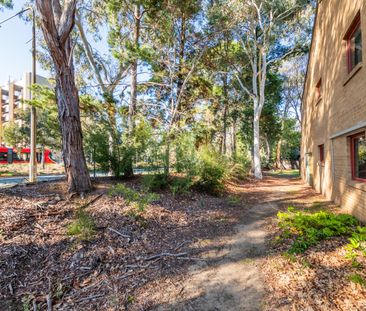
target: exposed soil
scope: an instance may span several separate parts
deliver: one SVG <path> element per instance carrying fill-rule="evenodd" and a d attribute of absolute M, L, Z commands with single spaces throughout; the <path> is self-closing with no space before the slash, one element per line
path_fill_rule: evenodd
<path fill-rule="evenodd" d="M 313 202 L 324 201 L 297 179 L 283 178 L 275 176 L 259 182 L 251 180 L 241 184 L 234 183 L 227 185 L 227 193 L 220 197 L 193 192 L 175 197 L 167 191 L 161 192 L 159 200 L 147 208 L 142 219 L 131 217 L 130 208 L 122 198 L 112 198 L 106 194 L 108 189 L 118 181 L 100 178 L 95 184 L 95 191 L 83 199 L 76 197 L 69 198 L 63 181 L 0 190 L 0 310 L 47 310 L 47 303 L 55 310 L 293 310 L 336 310 L 334 302 L 328 309 L 314 303 L 314 298 L 331 301 L 335 294 L 328 295 L 328 291 L 344 272 L 337 265 L 332 268 L 334 252 L 345 241 L 333 241 L 332 247 L 313 251 L 321 254 L 322 262 L 314 261 L 313 272 L 303 269 L 282 256 L 285 247 L 274 246 L 270 242 L 277 231 L 275 216 L 278 210 L 294 204 L 312 206 Z M 73 221 L 77 210 L 81 207 L 91 215 L 97 225 L 97 232 L 90 241 L 82 241 L 67 234 L 67 226 Z M 353 286 L 347 280 L 336 288 L 338 294 L 341 286 L 348 286 L 352 292 L 347 298 L 351 310 L 362 310 L 363 289 L 357 285 Z M 132 188 L 139 189 L 141 180 L 137 178 L 123 183 Z M 318 274 L 319 264 L 328 271 L 328 275 Z M 317 274 L 317 283 L 305 284 Z M 325 286 L 326 292 L 320 288 L 329 278 L 332 282 Z M 343 288 L 343 294 L 351 293 Z"/>

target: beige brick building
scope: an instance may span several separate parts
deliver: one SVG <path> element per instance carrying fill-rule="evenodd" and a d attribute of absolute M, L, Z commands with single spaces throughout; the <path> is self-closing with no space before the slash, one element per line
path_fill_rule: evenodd
<path fill-rule="evenodd" d="M 319 0 L 314 28 L 313 38 L 303 98 L 302 153 L 302 176 L 304 180 L 329 199 L 341 205 L 346 210 L 366 222 L 366 141 L 365 137 L 366 125 L 366 64 L 363 66 L 363 59 L 366 63 L 366 0 Z"/>
<path fill-rule="evenodd" d="M 1 101 L 0 108 L 0 143 L 3 144 L 3 129 L 6 124 L 13 122 L 17 123 L 21 126 L 22 120 L 16 118 L 17 114 L 16 115 L 17 110 L 26 108 L 25 100 L 31 99 L 30 88 L 32 84 L 32 77 L 31 73 L 27 72 L 23 74 L 22 79 L 15 81 L 9 81 L 7 85 L 0 87 L 0 97 Z M 49 85 L 48 81 L 46 78 L 37 75 L 37 84 Z"/>

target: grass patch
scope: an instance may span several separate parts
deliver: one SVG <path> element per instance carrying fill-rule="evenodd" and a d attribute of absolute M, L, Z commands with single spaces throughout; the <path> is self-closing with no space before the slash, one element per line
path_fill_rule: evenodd
<path fill-rule="evenodd" d="M 366 286 L 366 281 L 361 275 L 357 274 L 352 274 L 348 277 L 349 281 L 350 281 L 354 283 L 358 284 L 362 286 Z"/>
<path fill-rule="evenodd" d="M 296 169 L 297 170 L 282 170 L 272 171 L 271 174 L 277 176 L 295 177 L 300 177 L 300 171 Z"/>
<path fill-rule="evenodd" d="M 320 211 L 312 214 L 308 213 L 296 212 L 294 208 L 290 207 L 287 212 L 279 212 L 277 216 L 279 220 L 279 226 L 282 230 L 281 238 L 286 239 L 291 239 L 291 245 L 288 251 L 289 254 L 299 254 L 305 252 L 310 247 L 318 243 L 323 240 L 338 236 L 349 236 L 356 231 L 359 221 L 353 216 L 346 214 L 340 214 L 338 215 L 324 211 Z"/>
<path fill-rule="evenodd" d="M 67 234 L 71 236 L 77 236 L 80 240 L 84 241 L 88 241 L 90 240 L 95 236 L 96 232 L 96 227 L 95 223 L 93 219 L 87 212 L 82 209 L 78 209 L 80 210 L 77 210 L 75 220 L 70 224 L 69 225 L 67 230 Z"/>

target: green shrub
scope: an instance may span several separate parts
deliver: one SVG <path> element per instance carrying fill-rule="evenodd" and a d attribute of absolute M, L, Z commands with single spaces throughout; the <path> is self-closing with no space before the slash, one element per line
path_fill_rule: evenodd
<path fill-rule="evenodd" d="M 181 177 L 173 179 L 172 184 L 171 182 L 170 188 L 174 196 L 179 194 L 183 194 L 188 192 L 192 186 L 193 185 L 193 181 L 191 177 L 189 176 L 185 176 L 187 177 Z"/>
<path fill-rule="evenodd" d="M 197 166 L 197 153 L 195 143 L 196 137 L 191 133 L 185 132 L 178 134 L 174 142 L 175 146 L 176 163 L 175 164 L 176 171 L 179 173 L 185 173 L 192 176 L 196 174 Z"/>
<path fill-rule="evenodd" d="M 226 159 L 219 153 L 212 148 L 207 146 L 202 148 L 199 152 L 198 169 L 198 186 L 206 191 L 215 193 L 223 190 L 224 186 L 224 181 L 227 175 L 228 171 L 228 167 Z"/>
<path fill-rule="evenodd" d="M 283 230 L 282 235 L 285 238 L 292 238 L 293 240 L 292 244 L 288 252 L 294 254 L 302 253 L 312 246 L 322 240 L 337 236 L 350 235 L 354 232 L 358 223 L 359 223 L 357 219 L 351 215 L 343 214 L 338 215 L 323 211 L 312 214 L 305 214 L 300 212 L 296 212 L 290 207 L 288 212 L 278 212 L 279 223 L 279 227 Z"/>
<path fill-rule="evenodd" d="M 158 191 L 164 189 L 168 186 L 168 177 L 164 174 L 151 174 L 147 175 L 144 175 L 142 181 L 143 187 L 148 191 Z"/>
<path fill-rule="evenodd" d="M 362 253 L 366 256 L 366 227 L 362 227 L 358 226 L 356 231 L 352 233 L 352 235 L 350 239 L 349 237 L 349 242 L 350 242 L 346 247 L 347 252 L 346 255 L 347 258 L 352 260 L 353 261 L 352 265 L 358 265 L 356 258 L 358 257 L 360 253 Z"/>
<path fill-rule="evenodd" d="M 243 165 L 238 163 L 233 163 L 235 164 L 230 167 L 229 175 L 231 179 L 238 180 L 242 180 L 246 178 L 249 174 L 249 169 Z"/>
<path fill-rule="evenodd" d="M 94 236 L 96 232 L 96 226 L 94 221 L 90 215 L 82 209 L 80 209 L 76 212 L 76 216 L 74 221 L 70 224 L 69 225 L 67 230 L 67 234 L 71 236 L 78 236 L 79 239 L 84 241 L 91 240 Z"/>
<path fill-rule="evenodd" d="M 120 184 L 118 184 L 109 189 L 108 193 L 110 196 L 119 197 L 123 197 L 123 198 L 129 206 L 130 204 L 137 209 L 138 212 L 141 213 L 145 211 L 147 205 L 159 199 L 159 197 L 157 194 L 146 192 L 139 192 L 125 186 L 126 185 Z"/>

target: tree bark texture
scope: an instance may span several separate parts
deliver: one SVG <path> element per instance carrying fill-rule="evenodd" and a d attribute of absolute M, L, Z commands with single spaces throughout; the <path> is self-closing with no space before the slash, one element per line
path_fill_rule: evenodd
<path fill-rule="evenodd" d="M 84 154 L 83 147 L 82 131 L 80 119 L 79 100 L 78 91 L 75 84 L 75 80 L 73 62 L 73 48 L 71 43 L 70 34 L 74 26 L 75 20 L 76 0 L 66 0 L 62 7 L 59 0 L 36 0 L 36 4 L 41 16 L 41 25 L 46 43 L 54 63 L 56 74 L 56 92 L 58 111 L 58 117 L 60 125 L 62 137 L 62 151 L 66 174 L 69 187 L 69 192 L 86 192 L 91 190 L 91 182 Z"/>

